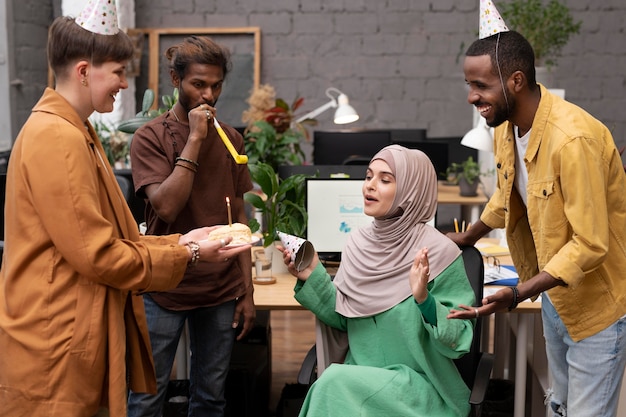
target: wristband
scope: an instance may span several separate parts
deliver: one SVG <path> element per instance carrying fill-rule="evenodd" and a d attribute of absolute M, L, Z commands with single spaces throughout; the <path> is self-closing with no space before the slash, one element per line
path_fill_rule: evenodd
<path fill-rule="evenodd" d="M 175 162 L 183 161 L 191 164 L 195 166 L 195 167 L 199 167 L 199 166 L 198 162 L 187 158 L 181 157 L 177 157 L 175 160 Z"/>
<path fill-rule="evenodd" d="M 508 311 L 512 311 L 514 309 L 518 306 L 520 296 L 519 295 L 519 291 L 517 287 L 515 286 L 511 287 L 511 288 L 513 292 L 513 299 L 511 304 L 508 308 Z"/>
<path fill-rule="evenodd" d="M 194 267 L 198 262 L 200 257 L 200 247 L 198 243 L 194 241 L 191 241 L 185 244 L 190 249 L 191 253 L 191 259 L 188 263 L 189 268 L 190 267 Z"/>
<path fill-rule="evenodd" d="M 187 169 L 195 173 L 197 172 L 197 170 L 195 166 L 185 163 L 182 161 L 177 161 L 175 164 L 175 166 L 179 166 L 183 168 Z"/>

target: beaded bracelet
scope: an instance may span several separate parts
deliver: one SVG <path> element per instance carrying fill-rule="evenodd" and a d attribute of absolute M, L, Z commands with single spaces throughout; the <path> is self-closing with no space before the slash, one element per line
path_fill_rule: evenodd
<path fill-rule="evenodd" d="M 191 259 L 188 263 L 189 267 L 193 267 L 198 263 L 200 256 L 200 252 L 199 254 L 200 247 L 198 243 L 194 241 L 191 241 L 186 244 L 189 248 L 191 252 Z"/>
<path fill-rule="evenodd" d="M 518 306 L 520 296 L 519 295 L 519 291 L 517 287 L 515 286 L 511 287 L 511 288 L 513 292 L 513 300 L 511 304 L 508 308 L 508 311 L 512 311 L 514 309 Z"/>
<path fill-rule="evenodd" d="M 175 161 L 177 162 L 182 161 L 192 164 L 196 167 L 200 167 L 199 166 L 198 162 L 193 160 L 181 157 L 177 157 Z"/>

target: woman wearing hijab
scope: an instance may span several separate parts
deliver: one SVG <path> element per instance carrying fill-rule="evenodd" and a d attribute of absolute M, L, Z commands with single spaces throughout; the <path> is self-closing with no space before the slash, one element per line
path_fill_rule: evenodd
<path fill-rule="evenodd" d="M 375 219 L 371 224 L 351 233 L 342 254 L 342 262 L 333 282 L 316 256 L 310 266 L 298 272 L 289 260 L 289 252 L 285 251 L 284 258 L 292 274 L 298 278 L 295 298 L 327 325 L 346 332 L 349 346 L 344 363 L 331 365 L 310 388 L 299 416 L 359 415 L 428 416 L 463 416 L 469 413 L 469 390 L 459 374 L 453 361 L 469 351 L 473 335 L 474 320 L 455 321 L 446 319 L 450 309 L 461 304 L 474 305 L 474 294 L 466 276 L 460 250 L 453 242 L 426 223 L 435 216 L 437 200 L 437 179 L 433 165 L 423 152 L 391 144 L 377 153 L 370 162 L 362 189 L 365 213 Z"/>

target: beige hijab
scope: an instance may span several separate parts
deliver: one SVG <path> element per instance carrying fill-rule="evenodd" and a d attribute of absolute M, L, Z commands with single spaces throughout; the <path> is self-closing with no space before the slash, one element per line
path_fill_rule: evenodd
<path fill-rule="evenodd" d="M 372 224 L 351 232 L 342 254 L 342 260 L 334 282 L 337 288 L 336 311 L 347 317 L 366 317 L 385 311 L 412 295 L 409 280 L 409 272 L 418 250 L 426 246 L 429 250 L 430 280 L 434 279 L 461 254 L 460 249 L 449 239 L 437 230 L 426 223 L 435 216 L 437 205 L 437 177 L 432 163 L 423 152 L 392 144 L 378 152 L 371 160 L 381 159 L 388 164 L 395 175 L 397 187 L 393 203 L 387 216 L 374 219 Z"/>

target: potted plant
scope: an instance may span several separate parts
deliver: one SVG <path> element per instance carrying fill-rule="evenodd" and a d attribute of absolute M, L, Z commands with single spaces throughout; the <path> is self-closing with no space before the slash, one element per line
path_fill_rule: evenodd
<path fill-rule="evenodd" d="M 245 148 L 249 163 L 254 164 L 258 162 L 264 162 L 271 166 L 276 170 L 282 165 L 301 165 L 304 161 L 304 153 L 300 146 L 302 135 L 290 128 L 280 132 L 267 121 L 258 121 L 254 123 L 254 129 L 245 131 Z"/>
<path fill-rule="evenodd" d="M 453 177 L 456 179 L 460 188 L 460 196 L 476 196 L 478 184 L 479 184 L 481 175 L 491 175 L 493 172 L 482 172 L 480 168 L 480 164 L 471 157 L 470 155 L 466 160 L 460 163 L 453 162 L 448 168 L 446 172 L 448 178 Z"/>
<path fill-rule="evenodd" d="M 309 133 L 304 125 L 313 125 L 317 122 L 312 118 L 299 123 L 295 122 L 295 113 L 303 104 L 304 98 L 296 98 L 291 105 L 281 98 L 276 98 L 276 93 L 272 86 L 265 84 L 252 91 L 247 101 L 251 107 L 242 113 L 242 121 L 247 124 L 244 135 L 246 152 L 250 164 L 261 162 L 268 164 L 276 171 L 280 165 L 301 165 L 305 159 L 305 155 L 300 145 L 303 140 L 309 140 Z"/>
<path fill-rule="evenodd" d="M 537 66 L 544 66 L 549 69 L 556 65 L 556 61 L 561 54 L 562 49 L 567 43 L 572 35 L 579 33 L 582 21 L 574 21 L 569 8 L 557 0 L 551 0 L 544 5 L 542 0 L 512 0 L 498 5 L 502 17 L 509 29 L 519 32 L 527 39 L 534 49 Z"/>
<path fill-rule="evenodd" d="M 277 238 L 276 232 L 280 231 L 297 236 L 303 236 L 306 228 L 307 215 L 305 207 L 305 188 L 304 184 L 306 175 L 302 174 L 294 175 L 282 180 L 278 176 L 271 165 L 264 163 L 248 164 L 252 180 L 258 184 L 263 195 L 258 194 L 252 191 L 245 194 L 243 198 L 261 213 L 263 226 L 254 218 L 249 221 L 249 225 L 253 233 L 262 229 L 264 247 L 269 247 Z"/>
<path fill-rule="evenodd" d="M 133 118 L 120 122 L 117 129 L 122 132 L 132 134 L 141 126 L 159 115 L 171 109 L 178 100 L 178 90 L 176 87 L 171 96 L 166 95 L 162 96 L 162 102 L 165 107 L 161 107 L 158 109 L 151 109 L 152 106 L 155 100 L 155 94 L 153 90 L 148 89 L 144 92 L 141 110 Z"/>
<path fill-rule="evenodd" d="M 128 167 L 130 145 L 129 134 L 115 129 L 103 121 L 94 121 L 93 125 L 100 139 L 110 165 L 115 169 L 122 169 Z"/>
<path fill-rule="evenodd" d="M 257 264 L 258 260 L 254 259 L 258 274 L 265 270 L 270 269 L 270 274 L 277 271 L 271 260 L 276 259 L 276 263 L 286 272 L 286 268 L 283 264 L 281 255 L 273 244 L 277 239 L 277 231 L 297 236 L 303 236 L 306 228 L 307 216 L 304 203 L 305 195 L 304 183 L 306 176 L 302 174 L 294 175 L 282 180 L 278 176 L 271 165 L 263 163 L 248 164 L 252 180 L 260 186 L 261 195 L 254 191 L 249 192 L 244 195 L 245 201 L 253 206 L 261 215 L 262 220 L 261 224 L 256 218 L 250 219 L 249 225 L 253 233 L 262 230 L 263 254 L 263 260 L 260 265 Z"/>

